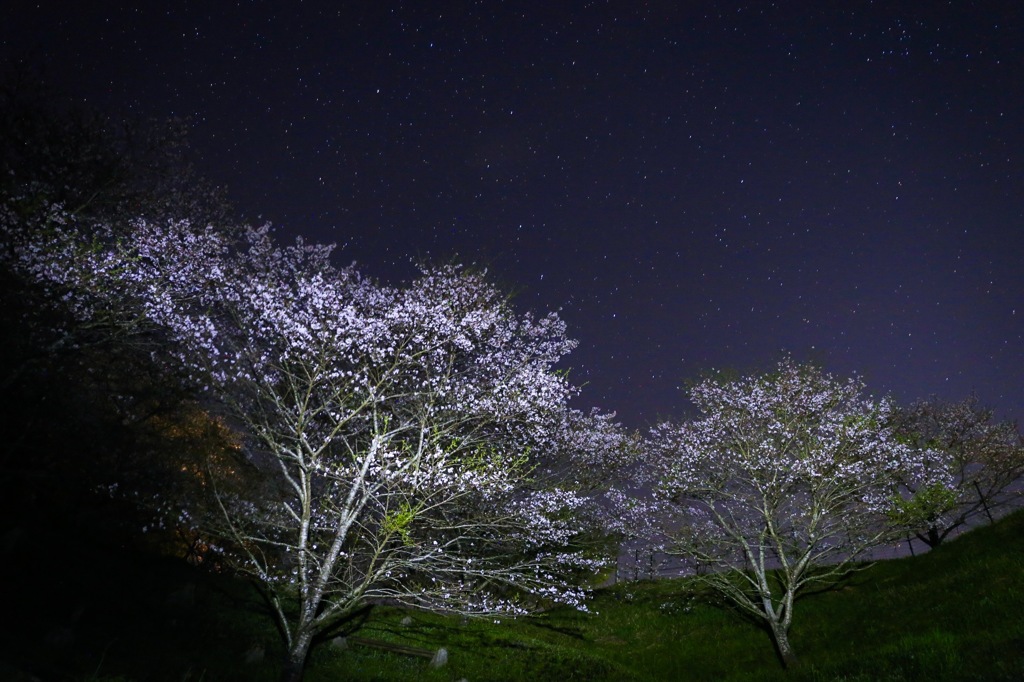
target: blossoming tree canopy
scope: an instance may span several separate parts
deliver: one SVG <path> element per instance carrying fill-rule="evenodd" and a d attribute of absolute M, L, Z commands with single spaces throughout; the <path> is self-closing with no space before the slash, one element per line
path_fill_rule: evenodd
<path fill-rule="evenodd" d="M 839 381 L 817 369 L 785 360 L 771 374 L 732 381 L 705 381 L 691 390 L 691 400 L 701 411 L 701 418 L 682 424 L 665 423 L 652 430 L 652 447 L 662 474 L 656 492 L 679 517 L 667 532 L 670 546 L 696 560 L 709 569 L 704 579 L 750 614 L 766 622 L 785 663 L 796 662 L 788 640 L 795 596 L 809 585 L 833 581 L 850 570 L 853 561 L 888 537 L 887 514 L 899 493 L 901 478 L 921 471 L 920 452 L 898 442 L 886 425 L 891 408 L 888 400 L 874 401 L 861 396 L 863 385 L 857 380 Z"/>
<path fill-rule="evenodd" d="M 904 442 L 929 453 L 925 467 L 949 473 L 951 486 L 936 484 L 926 476 L 906 481 L 911 495 L 902 503 L 897 515 L 917 537 L 931 547 L 937 546 L 954 532 L 984 514 L 991 522 L 995 511 L 1019 498 L 1021 492 L 1017 484 L 1024 476 L 1024 438 L 1015 422 L 995 420 L 993 410 L 982 406 L 975 395 L 958 402 L 920 401 L 897 412 L 893 420 L 897 432 Z"/>
<path fill-rule="evenodd" d="M 194 519 L 219 537 L 220 550 L 263 585 L 289 646 L 288 676 L 298 677 L 313 637 L 366 603 L 382 601 L 475 614 L 522 611 L 538 598 L 582 606 L 578 575 L 600 565 L 572 544 L 588 530 L 575 514 L 586 502 L 538 463 L 553 452 L 581 457 L 558 431 L 570 422 L 604 424 L 572 417 L 566 405 L 575 390 L 554 366 L 574 347 L 557 315 L 518 315 L 483 275 L 451 266 L 429 269 L 406 287 L 382 287 L 349 268 L 332 266 L 329 247 L 301 242 L 280 248 L 265 227 L 229 232 L 182 223 L 133 223 L 130 240 L 79 232 L 73 217 L 66 216 L 19 248 L 19 267 L 38 281 L 58 288 L 80 321 L 107 315 L 143 320 L 164 335 L 168 353 L 244 435 L 250 461 L 266 474 L 261 488 L 244 495 L 216 483 L 220 518 Z"/>

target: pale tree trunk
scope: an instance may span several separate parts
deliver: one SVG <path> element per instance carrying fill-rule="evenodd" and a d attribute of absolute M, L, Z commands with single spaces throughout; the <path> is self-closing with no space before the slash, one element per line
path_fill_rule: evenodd
<path fill-rule="evenodd" d="M 282 682 L 301 682 L 304 672 L 304 668 L 312 639 L 312 632 L 303 631 L 297 632 L 290 648 L 286 655 L 285 663 L 282 672 L 281 678 Z"/>
<path fill-rule="evenodd" d="M 774 642 L 779 656 L 786 670 L 796 668 L 798 661 L 789 641 L 787 628 L 778 622 L 770 621 L 769 624 Z"/>

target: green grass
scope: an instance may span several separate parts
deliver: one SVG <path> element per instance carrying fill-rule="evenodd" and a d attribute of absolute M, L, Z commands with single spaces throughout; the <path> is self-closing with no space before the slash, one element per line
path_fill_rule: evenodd
<path fill-rule="evenodd" d="M 309 682 L 336 680 L 627 680 L 1024 680 L 1024 513 L 1017 513 L 994 525 L 967 534 L 926 555 L 881 563 L 855 575 L 841 588 L 805 598 L 797 603 L 792 639 L 802 666 L 787 673 L 781 669 L 767 634 L 732 611 L 712 605 L 686 580 L 627 583 L 596 592 L 588 614 L 560 608 L 530 618 L 471 620 L 383 608 L 373 610 L 356 635 L 428 649 L 448 648 L 449 664 L 439 670 L 430 668 L 427 660 L 355 645 L 343 650 L 325 641 L 314 648 L 307 672 Z M 276 680 L 280 638 L 252 588 L 226 577 L 198 572 L 178 561 L 126 549 L 123 538 L 92 539 L 79 528 L 70 528 L 61 544 L 24 532 L 4 556 L 6 621 L 17 626 L 0 644 L 0 679 L 18 679 L 17 674 L 31 673 L 44 680 L 106 681 L 125 680 Z M 189 582 L 196 586 L 194 605 L 175 604 L 171 594 Z M 245 655 L 255 643 L 265 647 L 264 661 L 246 664 Z"/>

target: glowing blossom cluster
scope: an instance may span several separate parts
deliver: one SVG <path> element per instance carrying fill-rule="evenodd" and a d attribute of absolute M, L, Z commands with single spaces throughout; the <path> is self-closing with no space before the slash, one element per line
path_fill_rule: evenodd
<path fill-rule="evenodd" d="M 838 381 L 813 369 L 784 361 L 771 376 L 747 378 L 725 383 L 707 381 L 694 388 L 690 396 L 703 412 L 703 418 L 679 425 L 665 423 L 652 430 L 652 440 L 664 455 L 666 494 L 697 499 L 713 505 L 723 500 L 753 497 L 773 501 L 773 507 L 798 519 L 814 509 L 803 504 L 807 495 L 811 501 L 828 500 L 880 515 L 890 510 L 901 481 L 925 475 L 923 453 L 900 442 L 888 426 L 893 407 L 887 399 L 875 401 L 861 397 L 862 385 L 858 380 Z M 932 475 L 942 478 L 944 473 L 931 471 Z"/>

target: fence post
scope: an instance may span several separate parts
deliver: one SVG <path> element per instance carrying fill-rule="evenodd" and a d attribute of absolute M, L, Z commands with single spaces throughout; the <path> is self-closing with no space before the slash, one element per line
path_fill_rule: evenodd
<path fill-rule="evenodd" d="M 990 521 L 990 524 L 994 523 L 994 520 L 988 506 L 985 496 L 983 495 L 979 485 L 977 481 L 974 481 L 973 484 L 977 491 L 979 498 L 988 517 Z"/>

